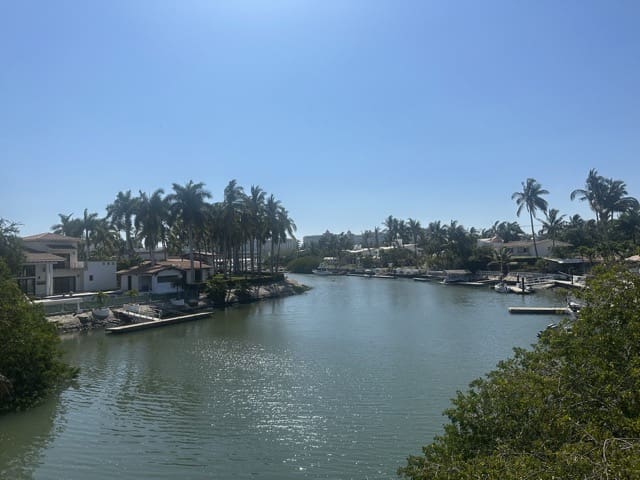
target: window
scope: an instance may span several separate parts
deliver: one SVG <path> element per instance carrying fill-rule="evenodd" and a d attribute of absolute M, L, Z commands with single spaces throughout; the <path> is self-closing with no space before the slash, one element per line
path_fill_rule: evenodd
<path fill-rule="evenodd" d="M 94 277 L 93 279 L 93 275 L 89 275 L 89 281 L 93 281 Z"/>
<path fill-rule="evenodd" d="M 35 265 L 25 265 L 24 267 L 23 265 L 22 277 L 34 277 L 36 276 L 35 269 Z"/>

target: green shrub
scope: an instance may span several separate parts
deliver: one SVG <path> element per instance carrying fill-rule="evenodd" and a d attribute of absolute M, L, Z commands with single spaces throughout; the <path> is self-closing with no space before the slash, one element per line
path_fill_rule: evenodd
<path fill-rule="evenodd" d="M 0 258 L 0 411 L 26 408 L 36 403 L 57 386 L 76 375 L 77 369 L 72 368 L 61 361 L 60 340 L 55 326 L 47 321 L 41 307 L 31 304 L 22 293 L 10 275 L 4 261 Z"/>
<path fill-rule="evenodd" d="M 322 259 L 321 257 L 313 256 L 303 256 L 293 260 L 287 264 L 287 270 L 293 273 L 309 274 L 321 263 Z"/>

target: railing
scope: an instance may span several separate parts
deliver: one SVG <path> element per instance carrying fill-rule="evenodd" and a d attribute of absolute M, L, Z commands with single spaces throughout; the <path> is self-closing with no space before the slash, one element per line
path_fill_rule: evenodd
<path fill-rule="evenodd" d="M 144 294 L 133 297 L 126 295 L 108 295 L 99 303 L 96 295 L 85 295 L 71 296 L 46 302 L 39 302 L 44 308 L 45 315 L 53 315 L 79 313 L 99 307 L 109 307 L 107 308 L 121 307 L 126 304 L 135 303 L 150 303 L 154 302 L 153 296 L 149 294 Z M 157 296 L 156 300 L 164 297 Z"/>

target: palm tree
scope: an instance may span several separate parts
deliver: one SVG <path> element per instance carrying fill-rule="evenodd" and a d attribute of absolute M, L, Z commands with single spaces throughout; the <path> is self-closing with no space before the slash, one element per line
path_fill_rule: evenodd
<path fill-rule="evenodd" d="M 548 202 L 541 196 L 550 193 L 542 187 L 534 178 L 528 178 L 526 182 L 522 182 L 522 191 L 513 193 L 511 198 L 516 201 L 518 207 L 516 212 L 519 217 L 524 207 L 529 212 L 532 235 L 536 257 L 538 259 L 538 254 L 533 223 L 533 219 L 537 210 L 547 211 Z"/>
<path fill-rule="evenodd" d="M 90 253 L 90 237 L 93 230 L 97 227 L 98 219 L 98 213 L 88 213 L 88 209 L 84 209 L 83 217 L 81 220 L 82 231 L 84 235 L 85 241 L 85 260 L 88 261 Z"/>
<path fill-rule="evenodd" d="M 91 236 L 91 239 L 94 246 L 94 252 L 98 258 L 104 259 L 113 257 L 120 250 L 122 241 L 119 235 L 119 231 L 105 218 L 100 218 L 96 220 Z"/>
<path fill-rule="evenodd" d="M 387 230 L 386 239 L 386 243 L 390 246 L 396 246 L 396 240 L 399 233 L 399 222 L 397 218 L 394 218 L 391 214 L 384 220 L 383 224 Z"/>
<path fill-rule="evenodd" d="M 552 241 L 552 248 L 555 248 L 555 243 L 556 237 L 562 228 L 563 224 L 563 219 L 566 215 L 558 215 L 560 210 L 551 208 L 548 212 L 545 212 L 546 217 L 547 221 L 542 221 L 543 226 L 543 230 L 547 235 L 551 237 Z"/>
<path fill-rule="evenodd" d="M 265 200 L 266 193 L 261 187 L 252 185 L 250 195 L 246 197 L 246 210 L 248 214 L 250 245 L 250 254 L 251 270 L 253 273 L 255 264 L 254 257 L 254 250 L 257 250 L 258 256 L 258 268 L 260 268 L 261 247 L 264 242 L 264 222 Z"/>
<path fill-rule="evenodd" d="M 137 205 L 136 206 L 137 199 L 132 197 L 130 189 L 125 193 L 119 191 L 113 203 L 109 204 L 106 209 L 107 211 L 107 217 L 118 230 L 125 232 L 125 237 L 127 253 L 130 258 L 134 252 L 132 238 L 133 222 L 133 218 L 135 214 Z"/>
<path fill-rule="evenodd" d="M 143 240 L 145 248 L 149 250 L 151 262 L 155 265 L 155 250 L 160 242 L 164 240 L 167 230 L 166 225 L 169 215 L 169 205 L 167 199 L 162 197 L 164 193 L 164 189 L 157 189 L 149 196 L 144 192 L 140 191 L 140 197 L 136 203 L 135 226 L 141 239 Z"/>
<path fill-rule="evenodd" d="M 58 214 L 60 219 L 60 223 L 56 224 L 51 227 L 51 230 L 56 234 L 72 237 L 81 237 L 83 233 L 82 228 L 81 219 L 73 219 L 73 213 L 67 215 L 63 214 Z"/>
<path fill-rule="evenodd" d="M 640 205 L 637 199 L 633 197 L 627 196 L 626 184 L 620 180 L 607 179 L 606 181 L 607 189 L 605 199 L 605 205 L 608 215 L 608 220 L 613 220 L 616 213 L 620 214 L 638 209 Z"/>
<path fill-rule="evenodd" d="M 380 232 L 381 234 L 380 228 L 376 226 L 373 231 L 373 233 L 375 241 L 375 248 L 379 248 L 380 246 Z"/>
<path fill-rule="evenodd" d="M 285 208 L 281 206 L 278 210 L 278 220 L 279 234 L 277 237 L 277 257 L 278 261 L 276 265 L 276 269 L 278 269 L 280 256 L 280 248 L 281 242 L 286 242 L 287 238 L 289 237 L 295 240 L 294 232 L 298 229 L 293 219 L 289 216 L 289 212 Z M 349 231 L 348 239 L 353 238 Z M 351 244 L 352 247 L 352 241 Z"/>
<path fill-rule="evenodd" d="M 422 231 L 421 225 L 419 221 L 409 218 L 407 223 L 409 231 L 411 232 L 411 234 L 414 246 L 415 265 L 418 266 L 418 259 L 417 248 L 418 238 Z"/>
<path fill-rule="evenodd" d="M 498 250 L 494 250 L 493 253 L 494 258 L 500 265 L 500 271 L 503 276 L 507 273 L 507 269 L 505 269 L 505 265 L 507 265 L 511 258 L 511 254 L 506 247 L 502 247 Z"/>
<path fill-rule="evenodd" d="M 188 246 L 189 250 L 190 269 L 188 282 L 193 283 L 195 278 L 194 271 L 194 230 L 203 226 L 205 222 L 205 200 L 211 197 L 210 193 L 204 189 L 204 183 L 194 183 L 191 179 L 187 184 L 183 186 L 176 183 L 171 184 L 174 192 L 167 197 L 170 204 L 172 218 L 181 220 L 187 231 Z"/>
<path fill-rule="evenodd" d="M 570 196 L 571 200 L 577 198 L 581 201 L 587 201 L 591 209 L 595 214 L 598 226 L 602 222 L 606 222 L 608 216 L 606 211 L 607 181 L 603 176 L 599 175 L 596 169 L 591 169 L 588 174 L 585 184 L 585 188 L 572 191 Z"/>
<path fill-rule="evenodd" d="M 234 272 L 238 273 L 239 267 L 239 246 L 243 243 L 241 219 L 245 203 L 245 197 L 242 186 L 237 185 L 236 180 L 231 180 L 224 190 L 224 198 L 222 206 L 223 224 L 225 240 L 225 248 L 230 267 L 232 264 Z"/>

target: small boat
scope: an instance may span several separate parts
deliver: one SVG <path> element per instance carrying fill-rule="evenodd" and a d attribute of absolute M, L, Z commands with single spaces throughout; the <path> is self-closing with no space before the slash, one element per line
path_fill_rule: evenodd
<path fill-rule="evenodd" d="M 93 317 L 97 319 L 102 320 L 106 319 L 111 313 L 110 309 L 107 307 L 100 307 L 92 309 L 92 313 Z"/>
<path fill-rule="evenodd" d="M 318 268 L 312 270 L 312 273 L 318 275 L 333 275 L 334 271 L 329 269 L 321 264 L 321 265 L 317 267 Z"/>
<path fill-rule="evenodd" d="M 494 289 L 495 291 L 501 293 L 510 293 L 511 290 L 510 289 L 507 285 L 506 283 L 502 282 L 495 284 Z"/>

